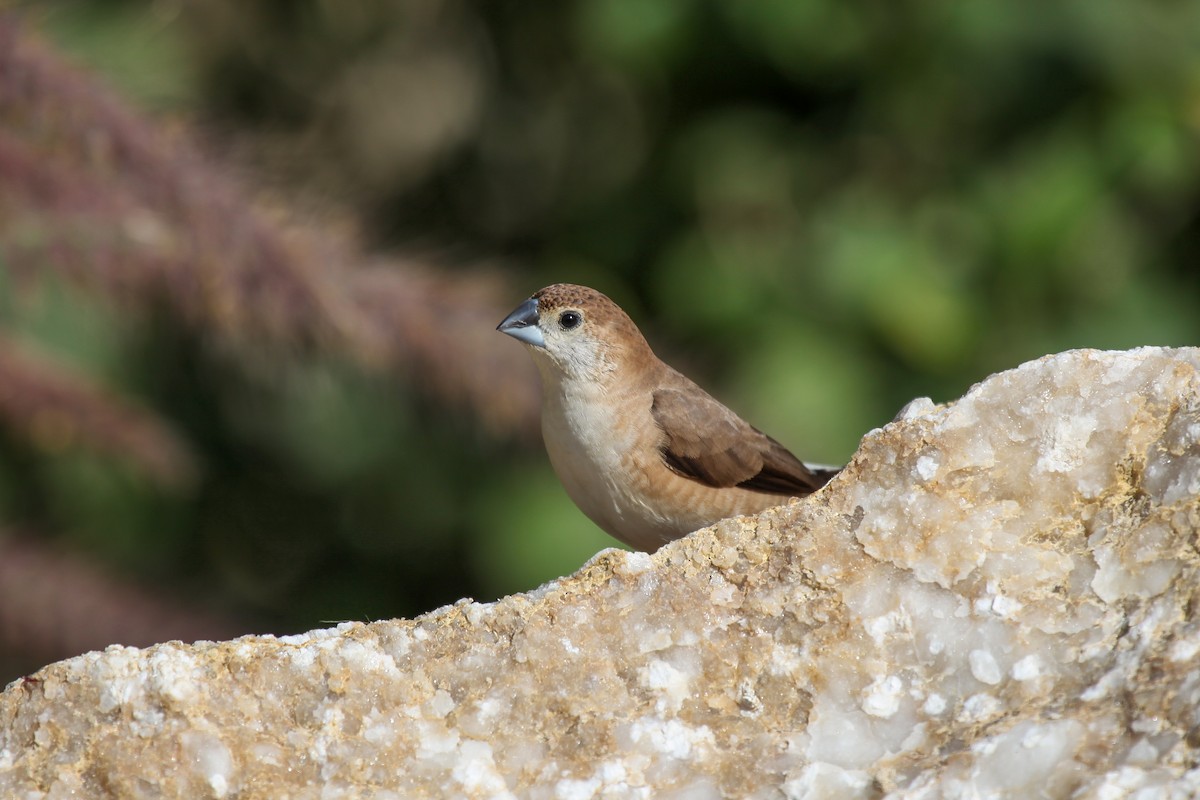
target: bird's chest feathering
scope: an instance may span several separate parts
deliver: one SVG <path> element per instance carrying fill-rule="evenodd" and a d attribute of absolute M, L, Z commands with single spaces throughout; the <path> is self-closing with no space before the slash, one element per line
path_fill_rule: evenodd
<path fill-rule="evenodd" d="M 648 396 L 615 395 L 596 384 L 559 387 L 560 391 L 545 393 L 542 420 L 543 437 L 552 465 L 571 498 L 588 516 L 606 528 L 624 519 L 652 515 L 645 502 L 646 476 L 652 465 L 643 463 L 646 453 L 657 459 L 660 434 L 650 414 Z"/>

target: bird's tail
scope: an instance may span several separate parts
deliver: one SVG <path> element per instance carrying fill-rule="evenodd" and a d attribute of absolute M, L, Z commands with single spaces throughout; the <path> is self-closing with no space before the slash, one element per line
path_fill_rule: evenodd
<path fill-rule="evenodd" d="M 810 470 L 818 482 L 818 487 L 823 486 L 827 483 L 845 467 L 820 464 L 815 464 L 807 462 L 802 462 L 807 469 Z"/>

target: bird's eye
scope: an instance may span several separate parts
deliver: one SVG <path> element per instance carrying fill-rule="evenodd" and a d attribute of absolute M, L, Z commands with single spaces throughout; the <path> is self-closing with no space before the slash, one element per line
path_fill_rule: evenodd
<path fill-rule="evenodd" d="M 582 322 L 582 317 L 578 312 L 572 311 L 564 311 L 559 317 L 559 323 L 561 328 L 568 330 L 575 328 Z"/>

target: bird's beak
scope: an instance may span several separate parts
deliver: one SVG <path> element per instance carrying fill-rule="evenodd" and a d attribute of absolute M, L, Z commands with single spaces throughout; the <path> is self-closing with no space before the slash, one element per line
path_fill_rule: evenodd
<path fill-rule="evenodd" d="M 501 322 L 497 330 L 528 344 L 539 347 L 545 347 L 545 341 L 541 330 L 538 326 L 538 319 L 537 300 L 531 297 L 520 305 Z"/>

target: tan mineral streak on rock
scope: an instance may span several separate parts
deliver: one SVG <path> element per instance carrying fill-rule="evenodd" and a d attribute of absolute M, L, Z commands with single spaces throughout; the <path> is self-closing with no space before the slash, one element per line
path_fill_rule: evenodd
<path fill-rule="evenodd" d="M 1146 349 L 1124 353 L 1074 352 L 1042 359 L 988 379 L 952 405 L 914 404 L 901 420 L 868 434 L 845 473 L 819 494 L 752 518 L 728 520 L 648 555 L 605 550 L 571 577 L 492 604 L 461 602 L 412 621 L 351 623 L 301 636 L 107 650 L 52 665 L 0 694 L 0 797 L 239 797 L 808 798 L 1073 797 L 1194 796 L 1200 792 L 1200 376 L 1200 350 Z"/>

